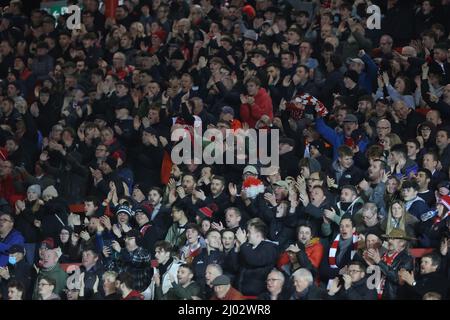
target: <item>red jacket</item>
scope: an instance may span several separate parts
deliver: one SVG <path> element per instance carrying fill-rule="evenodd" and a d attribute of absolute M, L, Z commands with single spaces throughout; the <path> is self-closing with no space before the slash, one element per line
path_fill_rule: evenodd
<path fill-rule="evenodd" d="M 272 121 L 273 117 L 273 109 L 272 100 L 270 96 L 264 88 L 260 88 L 258 92 L 254 98 L 255 100 L 253 105 L 247 104 L 241 104 L 240 111 L 241 121 L 248 123 L 250 128 L 254 128 L 256 123 L 263 115 L 267 115 Z"/>
<path fill-rule="evenodd" d="M 320 239 L 318 238 L 313 238 L 305 247 L 305 251 L 307 256 L 311 263 L 315 268 L 319 268 L 319 266 L 323 257 L 324 253 L 324 248 L 322 244 L 320 243 Z M 283 252 L 280 257 L 277 264 L 280 269 L 283 265 L 290 263 L 290 261 L 287 252 Z"/>
<path fill-rule="evenodd" d="M 214 294 L 211 299 L 212 300 L 245 300 L 245 299 L 241 293 L 232 287 L 231 286 L 224 298 L 219 299 L 215 293 Z"/>

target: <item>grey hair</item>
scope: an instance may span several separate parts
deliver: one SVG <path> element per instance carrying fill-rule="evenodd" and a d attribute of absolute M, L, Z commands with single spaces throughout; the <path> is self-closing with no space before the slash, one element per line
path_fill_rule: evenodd
<path fill-rule="evenodd" d="M 308 283 L 308 285 L 312 285 L 314 281 L 312 274 L 308 269 L 304 268 L 300 268 L 293 273 L 292 276 L 293 279 L 297 278 L 301 278 L 305 279 Z"/>
<path fill-rule="evenodd" d="M 273 269 L 269 272 L 269 274 L 272 273 L 276 273 L 282 280 L 283 285 L 285 281 L 285 274 L 284 276 L 283 272 L 279 271 L 279 270 L 275 268 Z"/>
<path fill-rule="evenodd" d="M 212 268 L 211 267 L 216 269 L 221 276 L 223 273 L 223 269 L 220 265 L 215 263 L 210 263 L 212 264 L 208 264 L 207 267 L 208 267 Z"/>
<path fill-rule="evenodd" d="M 366 202 L 360 210 L 361 215 L 364 211 L 368 211 L 372 214 L 378 214 L 378 208 L 375 203 L 370 202 Z"/>

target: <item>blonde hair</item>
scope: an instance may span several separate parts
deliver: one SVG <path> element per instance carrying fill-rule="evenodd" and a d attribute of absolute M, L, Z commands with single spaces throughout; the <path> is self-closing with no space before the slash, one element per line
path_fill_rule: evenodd
<path fill-rule="evenodd" d="M 398 135 L 394 133 L 390 133 L 386 135 L 386 139 L 387 137 L 389 140 L 390 149 L 391 147 L 398 144 L 402 144 L 402 141 Z"/>
<path fill-rule="evenodd" d="M 402 230 L 406 232 L 406 218 L 407 212 L 403 202 L 400 200 L 395 200 L 390 204 L 387 219 L 386 234 L 388 234 L 393 230 L 391 229 L 397 228 Z M 392 222 L 394 218 L 392 212 L 392 208 L 394 204 L 399 204 L 401 207 L 403 212 L 401 217 L 399 223 L 398 227 L 395 227 L 392 223 Z"/>

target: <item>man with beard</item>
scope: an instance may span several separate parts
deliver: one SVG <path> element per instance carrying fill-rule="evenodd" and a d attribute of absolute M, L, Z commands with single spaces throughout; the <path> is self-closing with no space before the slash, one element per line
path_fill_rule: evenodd
<path fill-rule="evenodd" d="M 177 281 L 175 281 L 175 277 L 169 273 L 169 279 L 173 285 L 164 296 L 162 293 L 161 286 L 157 286 L 156 295 L 156 300 L 193 300 L 193 296 L 194 297 L 202 298 L 200 287 L 196 281 L 193 281 L 194 274 L 192 268 L 187 264 L 181 264 L 177 271 Z M 156 274 L 156 278 L 159 276 Z"/>
<path fill-rule="evenodd" d="M 230 205 L 229 197 L 224 190 L 225 190 L 225 178 L 221 176 L 214 175 L 211 180 L 210 187 L 210 196 L 206 197 L 202 191 L 195 190 L 193 195 L 198 195 L 200 200 L 204 201 L 204 204 L 209 205 L 213 204 L 217 205 L 218 209 L 213 216 L 213 221 L 216 222 L 225 223 L 225 219 L 224 212 Z"/>
<path fill-rule="evenodd" d="M 149 203 L 153 208 L 150 214 L 149 218 L 152 223 L 163 231 L 164 235 L 166 233 L 171 224 L 170 213 L 170 208 L 164 207 L 162 206 L 163 198 L 163 192 L 159 187 L 154 187 L 149 190 L 148 197 Z"/>
<path fill-rule="evenodd" d="M 386 162 L 380 159 L 375 159 L 370 161 L 370 165 L 368 171 L 368 180 L 364 179 L 359 184 L 360 189 L 364 192 L 364 194 L 368 199 L 368 201 L 375 203 L 380 210 L 381 217 L 387 215 L 386 207 L 385 209 L 384 195 L 386 187 L 386 182 L 388 177 L 385 171 L 386 166 Z"/>
<path fill-rule="evenodd" d="M 424 199 L 427 204 L 430 208 L 434 207 L 436 203 L 436 198 L 434 192 L 433 193 L 434 188 L 433 187 L 431 191 L 429 188 L 432 176 L 431 171 L 425 168 L 421 168 L 414 177 L 414 179 L 417 183 L 418 187 L 418 196 L 423 199 Z"/>
<path fill-rule="evenodd" d="M 365 258 L 366 262 L 370 265 L 376 265 L 380 267 L 382 275 L 382 280 L 378 289 L 378 298 L 385 300 L 394 300 L 398 298 L 397 294 L 400 286 L 400 279 L 397 272 L 403 269 L 409 271 L 413 270 L 413 260 L 407 251 L 407 242 L 414 239 L 408 237 L 405 231 L 400 229 L 394 228 L 389 235 L 384 235 L 382 236 L 388 240 L 388 248 L 385 254 L 381 255 L 378 249 L 369 249 Z"/>
<path fill-rule="evenodd" d="M 333 233 L 333 237 L 337 232 L 337 226 L 339 225 L 341 217 L 346 216 L 350 216 L 354 221 L 357 218 L 356 213 L 363 207 L 364 201 L 358 196 L 357 191 L 355 187 L 351 185 L 347 185 L 342 187 L 341 191 L 340 200 L 336 205 L 336 210 L 333 206 L 329 209 L 325 209 L 323 213 L 324 217 L 328 219 L 331 223 L 327 224 L 327 223 L 322 224 L 322 232 L 326 237 Z"/>

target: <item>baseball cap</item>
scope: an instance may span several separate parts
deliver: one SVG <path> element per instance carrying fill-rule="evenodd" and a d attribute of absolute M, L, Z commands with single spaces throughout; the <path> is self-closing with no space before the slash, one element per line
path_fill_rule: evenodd
<path fill-rule="evenodd" d="M 280 187 L 281 187 L 287 190 L 289 189 L 289 186 L 287 182 L 283 180 L 282 180 L 275 182 L 274 185 Z"/>
<path fill-rule="evenodd" d="M 257 175 L 258 175 L 258 171 L 255 166 L 249 165 L 245 167 L 243 171 L 244 175 L 246 173 L 251 173 Z"/>

